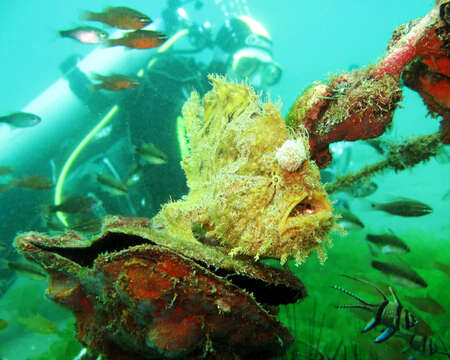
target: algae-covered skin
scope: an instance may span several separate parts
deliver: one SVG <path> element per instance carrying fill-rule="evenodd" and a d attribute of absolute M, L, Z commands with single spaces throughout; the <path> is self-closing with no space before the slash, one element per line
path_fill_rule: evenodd
<path fill-rule="evenodd" d="M 331 205 L 327 196 L 321 185 L 319 171 L 314 162 L 309 159 L 309 142 L 305 130 L 290 135 L 278 109 L 272 103 L 262 103 L 252 88 L 243 84 L 228 83 L 222 77 L 210 77 L 214 88 L 201 100 L 195 92 L 184 106 L 183 111 L 191 151 L 188 157 L 183 160 L 182 165 L 186 173 L 190 193 L 181 200 L 166 204 L 153 221 L 187 243 L 202 241 L 226 247 L 232 255 L 240 254 L 260 258 L 279 258 L 283 264 L 291 256 L 300 264 L 312 251 L 317 250 L 321 259 L 325 258 L 323 243 L 334 223 Z M 294 139 L 306 148 L 306 158 L 301 161 L 296 171 L 285 171 L 277 160 L 277 151 L 287 139 Z"/>

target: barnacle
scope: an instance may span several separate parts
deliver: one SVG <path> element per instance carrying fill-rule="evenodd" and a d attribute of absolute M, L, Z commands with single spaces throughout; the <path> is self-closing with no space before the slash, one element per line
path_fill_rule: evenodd
<path fill-rule="evenodd" d="M 287 171 L 293 172 L 299 169 L 302 164 L 307 158 L 305 147 L 301 139 L 293 140 L 289 139 L 284 142 L 281 147 L 277 150 L 276 154 L 276 158 L 281 168 Z"/>

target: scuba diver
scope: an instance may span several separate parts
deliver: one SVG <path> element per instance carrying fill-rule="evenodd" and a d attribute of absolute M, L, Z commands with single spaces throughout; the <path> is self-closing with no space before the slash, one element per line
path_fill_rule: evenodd
<path fill-rule="evenodd" d="M 181 113 L 182 107 L 192 91 L 196 91 L 202 96 L 211 89 L 207 75 L 212 73 L 226 75 L 228 79 L 241 82 L 245 80 L 258 91 L 267 89 L 281 79 L 281 68 L 273 59 L 271 38 L 262 25 L 247 15 L 233 16 L 227 19 L 214 38 L 211 26 L 207 22 L 201 25 L 191 22 L 183 9 L 177 6 L 190 1 L 169 0 L 167 8 L 163 12 L 164 30 L 170 37 L 186 29 L 186 36 L 191 47 L 180 49 L 175 45 L 167 51 L 156 54 L 146 72 L 145 84 L 141 90 L 140 99 L 128 109 L 133 119 L 140 119 L 130 124 L 130 131 L 133 144 L 152 143 L 167 155 L 168 163 L 161 166 L 145 166 L 142 183 L 137 185 L 141 188 L 140 192 L 148 192 L 147 198 L 152 198 L 152 213 L 145 216 L 153 216 L 159 210 L 159 206 L 171 198 L 178 199 L 187 192 L 186 178 L 179 163 L 185 155 L 186 149 Z"/>
<path fill-rule="evenodd" d="M 273 60 L 272 40 L 264 26 L 249 16 L 247 7 L 235 1 L 232 7 L 227 7 L 225 2 L 221 2 L 221 11 L 225 16 L 225 22 L 215 35 L 213 25 L 207 21 L 200 24 L 190 19 L 187 10 L 199 10 L 204 6 L 201 1 L 185 0 L 168 0 L 167 6 L 153 25 L 170 38 L 147 60 L 139 79 L 140 85 L 135 89 L 114 95 L 120 109 L 112 123 L 111 133 L 100 142 L 95 143 L 97 163 L 106 162 L 118 169 L 110 173 L 127 173 L 133 168 L 133 185 L 129 185 L 128 201 L 118 201 L 112 198 L 102 199 L 106 213 L 148 217 L 154 216 L 159 210 L 161 205 L 172 199 L 177 200 L 187 193 L 186 177 L 179 163 L 188 151 L 181 110 L 192 91 L 197 91 L 202 97 L 211 87 L 207 74 L 225 75 L 229 80 L 241 82 L 245 81 L 254 87 L 257 92 L 264 91 L 279 82 L 282 72 L 280 65 Z M 73 64 L 62 69 L 73 93 L 79 93 L 88 108 L 100 104 L 102 114 L 108 106 L 108 95 L 102 91 L 87 96 L 86 86 L 76 85 L 83 77 Z M 156 162 L 143 155 L 143 149 L 154 149 L 164 161 Z M 121 142 L 120 146 L 112 146 L 109 142 Z M 77 181 L 76 189 L 86 183 Z M 102 156 L 98 156 L 98 148 L 102 148 Z M 94 158 L 86 154 L 79 158 Z"/>

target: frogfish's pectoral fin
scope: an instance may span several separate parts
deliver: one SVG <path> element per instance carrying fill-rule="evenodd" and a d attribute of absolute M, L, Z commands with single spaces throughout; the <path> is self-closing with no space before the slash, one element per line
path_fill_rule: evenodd
<path fill-rule="evenodd" d="M 363 333 L 367 332 L 372 329 L 377 325 L 378 325 L 377 319 L 375 318 L 374 318 L 369 321 L 369 322 L 361 332 Z"/>
<path fill-rule="evenodd" d="M 391 337 L 395 332 L 396 331 L 392 328 L 386 328 L 382 334 L 375 339 L 375 343 L 380 343 L 385 341 Z"/>

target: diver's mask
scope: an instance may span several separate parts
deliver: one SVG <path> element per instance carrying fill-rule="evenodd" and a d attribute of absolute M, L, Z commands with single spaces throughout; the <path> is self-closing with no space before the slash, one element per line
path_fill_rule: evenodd
<path fill-rule="evenodd" d="M 271 86 L 279 82 L 282 72 L 280 65 L 273 61 L 272 57 L 266 52 L 258 48 L 245 48 L 238 51 L 233 55 L 231 68 L 228 75 L 233 78 L 240 80 L 248 79 L 249 84 L 258 88 L 263 88 L 267 86 Z"/>
<path fill-rule="evenodd" d="M 280 80 L 282 71 L 280 65 L 273 61 L 272 54 L 272 41 L 269 34 L 262 24 L 250 17 L 242 15 L 228 20 L 226 24 L 219 32 L 216 41 L 218 46 L 232 56 L 227 59 L 228 67 L 227 75 L 231 78 L 240 81 L 248 79 L 249 84 L 260 89 L 276 84 Z"/>

